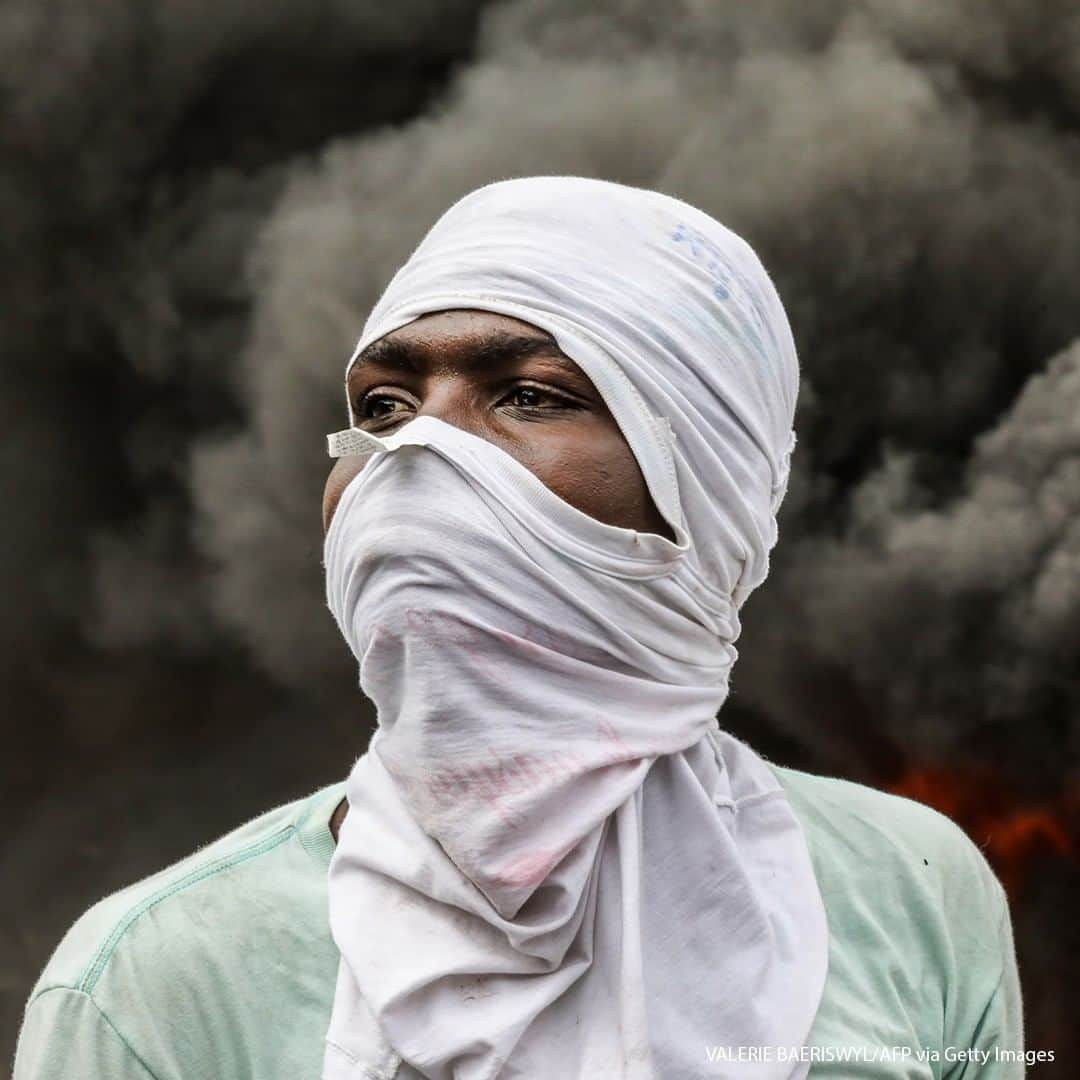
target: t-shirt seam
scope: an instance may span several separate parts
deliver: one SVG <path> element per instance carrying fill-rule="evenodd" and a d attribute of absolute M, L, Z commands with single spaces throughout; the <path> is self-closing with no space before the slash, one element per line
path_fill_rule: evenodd
<path fill-rule="evenodd" d="M 66 987 L 91 996 L 109 961 L 125 934 L 140 917 L 159 903 L 183 890 L 248 861 L 277 847 L 298 832 L 294 821 L 269 836 L 253 842 L 238 851 L 192 870 L 175 881 L 151 894 L 128 910 L 115 924 L 103 943 L 98 948 L 74 986 Z"/>
<path fill-rule="evenodd" d="M 336 841 L 330 827 L 332 815 L 340 801 L 345 797 L 345 783 L 337 782 L 321 789 L 307 799 L 303 812 L 294 823 L 298 840 L 306 853 L 322 868 L 326 868 L 336 846 Z M 334 797 L 334 804 L 328 817 L 322 818 L 322 807 L 328 803 L 331 793 Z M 317 828 L 313 825 L 317 813 L 319 814 Z"/>
<path fill-rule="evenodd" d="M 141 1056 L 131 1045 L 90 993 L 74 987 L 63 985 L 59 985 L 50 987 L 38 992 L 28 1004 L 27 1011 L 47 994 L 59 992 L 79 995 L 87 1000 L 107 1027 L 132 1058 L 151 1080 L 157 1080 L 157 1076 Z"/>

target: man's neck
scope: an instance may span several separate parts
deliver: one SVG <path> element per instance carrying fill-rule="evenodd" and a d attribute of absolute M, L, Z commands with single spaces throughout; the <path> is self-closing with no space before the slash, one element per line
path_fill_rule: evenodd
<path fill-rule="evenodd" d="M 334 810 L 330 820 L 329 827 L 336 845 L 340 828 L 348 811 L 348 801 L 344 797 Z"/>

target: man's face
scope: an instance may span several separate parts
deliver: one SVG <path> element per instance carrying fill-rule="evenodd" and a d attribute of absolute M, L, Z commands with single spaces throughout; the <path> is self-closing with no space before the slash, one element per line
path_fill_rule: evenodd
<path fill-rule="evenodd" d="M 608 408 L 585 373 L 561 351 L 548 333 L 514 318 L 471 310 L 454 310 L 427 315 L 379 339 L 362 352 L 348 374 L 351 424 L 378 435 L 389 434 L 415 415 L 431 415 L 496 444 L 535 474 L 547 487 L 571 505 L 603 523 L 675 537 L 654 506 L 636 460 Z M 327 529 L 345 488 L 370 459 L 347 456 L 336 461 L 324 489 L 323 522 Z"/>

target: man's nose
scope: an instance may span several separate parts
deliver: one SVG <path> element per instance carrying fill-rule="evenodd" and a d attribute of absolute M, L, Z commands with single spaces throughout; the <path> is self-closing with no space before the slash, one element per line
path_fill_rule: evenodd
<path fill-rule="evenodd" d="M 481 435 L 483 425 L 475 391 L 464 375 L 448 375 L 443 377 L 434 377 L 426 383 L 416 414 L 432 416 L 472 434 Z"/>

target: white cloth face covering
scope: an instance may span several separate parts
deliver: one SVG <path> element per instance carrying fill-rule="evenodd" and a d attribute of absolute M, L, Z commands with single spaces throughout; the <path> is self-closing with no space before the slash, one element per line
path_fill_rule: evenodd
<path fill-rule="evenodd" d="M 359 664 L 360 686 L 377 707 L 378 729 L 347 780 L 349 808 L 329 870 L 330 924 L 341 958 L 323 1069 L 324 1080 L 563 1078 L 804 1078 L 810 1065 L 787 1051 L 806 1045 L 827 972 L 828 928 L 805 837 L 769 764 L 716 722 L 729 690 L 742 602 L 766 576 L 790 464 L 799 369 L 788 323 L 769 277 L 748 245 L 704 213 L 661 194 L 583 178 L 549 177 L 500 182 L 477 190 L 446 212 L 390 284 L 368 320 L 356 351 L 426 313 L 458 308 L 507 314 L 547 330 L 595 383 L 638 460 L 652 497 L 676 539 L 601 523 L 566 503 L 502 448 L 430 415 L 420 415 L 384 436 L 353 428 L 330 436 L 330 453 L 371 456 L 343 494 L 325 538 L 328 607 Z M 709 1062 L 708 1046 L 772 1048 L 744 1061 Z"/>

